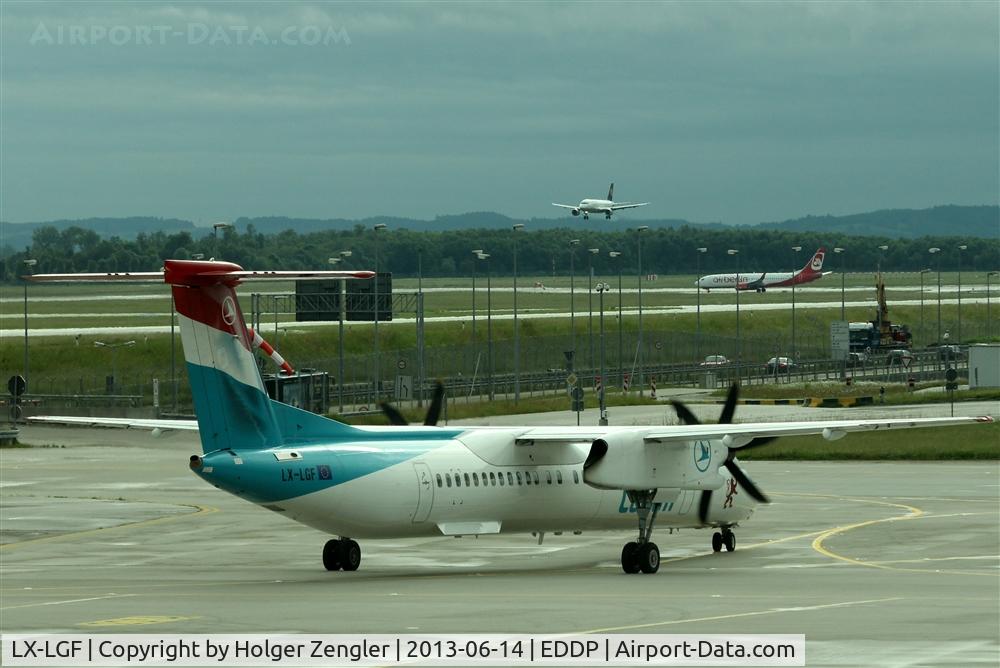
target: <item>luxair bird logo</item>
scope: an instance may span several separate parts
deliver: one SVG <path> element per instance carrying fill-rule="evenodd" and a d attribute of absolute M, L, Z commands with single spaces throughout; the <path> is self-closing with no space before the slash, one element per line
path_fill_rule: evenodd
<path fill-rule="evenodd" d="M 695 443 L 693 452 L 694 456 L 694 462 L 697 469 L 701 472 L 705 472 L 708 468 L 711 461 L 711 449 L 709 443 L 705 441 L 700 441 Z"/>
<path fill-rule="evenodd" d="M 815 255 L 813 259 L 811 264 L 811 268 L 815 271 L 821 270 L 824 258 L 824 254 L 820 252 Z"/>
<path fill-rule="evenodd" d="M 228 325 L 233 326 L 236 320 L 236 308 L 234 300 L 230 297 L 227 296 L 222 303 L 222 317 L 224 322 Z"/>

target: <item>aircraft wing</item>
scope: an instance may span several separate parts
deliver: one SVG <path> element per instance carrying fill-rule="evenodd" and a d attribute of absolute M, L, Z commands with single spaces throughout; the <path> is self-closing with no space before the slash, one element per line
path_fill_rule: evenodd
<path fill-rule="evenodd" d="M 616 203 L 611 206 L 610 209 L 615 210 L 634 208 L 649 205 L 649 201 L 644 203 Z"/>
<path fill-rule="evenodd" d="M 647 443 L 688 442 L 702 440 L 721 440 L 731 449 L 741 448 L 757 438 L 809 435 L 821 435 L 828 440 L 837 440 L 850 432 L 879 431 L 898 429 L 951 426 L 994 422 L 991 416 L 963 417 L 814 421 L 684 425 L 658 427 L 584 428 L 537 428 L 526 430 L 517 436 L 516 441 L 520 446 L 535 443 L 577 443 L 591 441 L 613 434 L 633 434 Z"/>
<path fill-rule="evenodd" d="M 154 431 L 198 431 L 198 426 L 196 420 L 146 419 L 114 418 L 104 417 L 58 416 L 38 416 L 26 418 L 29 423 L 53 424 L 71 426 L 105 427 Z"/>
<path fill-rule="evenodd" d="M 578 207 L 575 205 L 569 205 L 556 203 L 552 203 L 553 206 L 570 209 L 575 209 Z"/>

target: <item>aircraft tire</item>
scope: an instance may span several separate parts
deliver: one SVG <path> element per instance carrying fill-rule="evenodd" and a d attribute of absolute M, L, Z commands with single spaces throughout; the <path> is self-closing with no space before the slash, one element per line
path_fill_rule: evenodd
<path fill-rule="evenodd" d="M 722 536 L 725 547 L 727 552 L 731 552 L 735 551 L 736 547 L 736 540 L 735 535 L 732 531 L 727 531 Z"/>
<path fill-rule="evenodd" d="M 650 574 L 658 572 L 660 564 L 660 553 L 657 545 L 651 542 L 647 542 L 640 546 L 638 553 L 639 566 L 643 573 Z"/>
<path fill-rule="evenodd" d="M 340 570 L 342 566 L 342 556 L 341 541 L 337 540 L 329 540 L 324 544 L 322 556 L 323 564 L 327 571 L 332 571 Z"/>
<path fill-rule="evenodd" d="M 361 549 L 359 545 L 356 541 L 348 539 L 344 543 L 342 550 L 343 557 L 342 564 L 343 571 L 355 571 L 359 568 L 361 561 Z"/>
<path fill-rule="evenodd" d="M 639 548 L 639 544 L 635 542 L 629 542 L 622 548 L 621 561 L 623 571 L 628 574 L 634 574 L 639 572 L 640 568 L 638 556 Z"/>
<path fill-rule="evenodd" d="M 715 532 L 712 536 L 712 545 L 713 551 L 717 553 L 721 551 L 723 546 L 723 538 L 721 532 Z"/>

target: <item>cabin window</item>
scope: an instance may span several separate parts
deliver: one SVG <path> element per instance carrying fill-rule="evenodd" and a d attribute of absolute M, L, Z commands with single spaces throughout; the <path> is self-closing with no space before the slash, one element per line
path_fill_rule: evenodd
<path fill-rule="evenodd" d="M 489 474 L 490 483 L 492 486 L 496 486 L 496 478 L 495 473 L 491 471 Z"/>
<path fill-rule="evenodd" d="M 556 475 L 557 483 L 561 485 L 562 483 L 563 485 L 563 477 L 561 471 L 556 470 Z"/>
<path fill-rule="evenodd" d="M 507 481 L 509 486 L 513 486 L 514 484 L 513 476 L 511 472 L 509 470 L 506 475 L 507 475 Z"/>
<path fill-rule="evenodd" d="M 456 487 L 461 487 L 462 482 L 461 475 L 460 473 L 456 473 L 454 477 Z"/>
<path fill-rule="evenodd" d="M 450 473 L 445 474 L 446 485 L 449 489 L 452 485 L 452 481 Z"/>
<path fill-rule="evenodd" d="M 465 472 L 464 477 L 466 487 L 471 487 L 471 483 L 470 474 L 466 473 Z"/>
<path fill-rule="evenodd" d="M 479 481 L 479 477 L 478 473 L 474 472 L 472 475 L 474 486 L 478 487 L 480 483 Z M 484 479 L 484 485 L 485 483 L 485 477 Z"/>
<path fill-rule="evenodd" d="M 578 484 L 579 482 L 579 478 L 577 470 L 573 470 L 573 474 L 574 484 Z"/>
<path fill-rule="evenodd" d="M 537 471 L 533 471 L 532 474 L 533 483 L 536 485 L 540 484 L 539 477 L 539 475 Z"/>
<path fill-rule="evenodd" d="M 520 471 L 517 471 L 516 474 L 517 483 L 519 486 L 523 484 L 522 479 L 522 475 Z"/>
<path fill-rule="evenodd" d="M 551 485 L 553 481 L 552 479 L 552 475 L 551 471 L 546 471 L 546 480 L 547 484 Z"/>
<path fill-rule="evenodd" d="M 436 479 L 437 485 L 440 489 L 443 486 L 442 477 L 440 474 L 436 474 Z"/>

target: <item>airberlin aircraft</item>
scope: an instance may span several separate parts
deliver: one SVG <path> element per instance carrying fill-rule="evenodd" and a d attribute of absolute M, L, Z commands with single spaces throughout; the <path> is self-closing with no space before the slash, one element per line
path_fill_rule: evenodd
<path fill-rule="evenodd" d="M 826 249 L 820 248 L 816 252 L 803 268 L 795 272 L 778 272 L 726 274 L 715 274 L 702 277 L 696 281 L 696 286 L 707 291 L 714 289 L 735 289 L 741 291 L 753 290 L 757 292 L 765 292 L 768 287 L 789 287 L 793 285 L 799 285 L 817 280 L 833 272 L 821 272 Z"/>
<path fill-rule="evenodd" d="M 714 529 L 710 541 L 715 551 L 736 549 L 735 529 L 767 498 L 735 458 L 739 452 L 787 435 L 818 435 L 829 441 L 853 432 L 992 422 L 991 417 L 732 423 L 738 392 L 732 387 L 716 424 L 703 424 L 681 403 L 674 404 L 682 426 L 564 427 L 437 427 L 444 394 L 438 384 L 424 424 L 411 427 L 391 405 L 383 408 L 392 426 L 355 427 L 269 399 L 252 353 L 254 341 L 238 304 L 235 287 L 246 280 L 315 278 L 368 279 L 373 272 L 250 272 L 226 262 L 167 260 L 163 272 L 119 275 L 35 275 L 28 280 L 159 280 L 173 289 L 197 422 L 87 418 L 34 418 L 64 423 L 110 425 L 166 430 L 199 430 L 203 451 L 190 455 L 190 470 L 212 486 L 327 534 L 321 561 L 327 570 L 356 571 L 363 557 L 357 539 L 628 529 L 637 533 L 621 550 L 621 566 L 626 573 L 656 573 L 661 555 L 652 538 L 654 527 Z"/>

